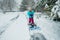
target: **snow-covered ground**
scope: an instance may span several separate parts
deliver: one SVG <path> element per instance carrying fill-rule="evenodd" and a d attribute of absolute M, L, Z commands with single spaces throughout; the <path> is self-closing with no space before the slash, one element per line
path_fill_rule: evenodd
<path fill-rule="evenodd" d="M 55 21 L 57 22 L 55 22 L 51 20 L 50 21 L 48 17 L 47 19 L 45 15 L 40 15 L 42 16 L 38 19 L 36 18 L 37 25 L 39 25 L 42 31 L 42 33 L 46 38 L 48 40 L 60 40 L 60 22 Z"/>
<path fill-rule="evenodd" d="M 29 40 L 29 31 L 26 27 L 28 26 L 25 25 L 27 25 L 25 16 L 24 16 L 22 12 L 21 13 L 20 15 L 19 13 L 19 18 L 16 20 L 14 20 L 16 21 L 11 24 L 11 22 L 8 28 L 7 28 L 5 32 L 1 35 L 1 40 Z M 18 15 L 18 13 L 17 13 L 12 16 L 11 15 L 13 14 L 9 15 L 10 16 L 12 17 L 10 17 L 10 18 L 15 16 L 16 15 Z M 10 21 L 9 20 L 9 22 L 10 22 Z M 27 38 L 27 36 L 28 36 L 28 37 Z M 8 18 L 8 19 L 9 19 L 9 18 Z"/>
<path fill-rule="evenodd" d="M 0 13 L 0 34 L 4 31 L 5 31 L 6 28 L 10 26 L 9 25 L 13 23 L 18 17 L 19 16 L 17 12 L 17 14 L 15 13 L 5 13 L 7 14 Z M 11 14 L 12 14 L 12 15 L 11 16 Z"/>
<path fill-rule="evenodd" d="M 28 25 L 28 20 L 26 19 L 28 19 L 26 15 L 25 16 L 26 12 L 9 12 L 5 14 L 1 14 L 0 12 L 0 40 L 29 40 L 30 39 L 30 35 L 28 27 L 27 23 Z M 59 22 L 55 22 L 51 20 L 45 18 L 45 15 L 40 15 L 42 16 L 38 19 L 35 14 L 34 20 L 35 18 L 35 23 L 42 29 L 38 32 L 40 33 L 41 31 L 41 35 L 42 33 L 46 39 L 47 40 L 60 40 L 60 23 Z M 42 40 L 44 40 L 44 39 L 40 39 Z M 41 38 L 42 36 L 41 37 L 39 36 Z"/>

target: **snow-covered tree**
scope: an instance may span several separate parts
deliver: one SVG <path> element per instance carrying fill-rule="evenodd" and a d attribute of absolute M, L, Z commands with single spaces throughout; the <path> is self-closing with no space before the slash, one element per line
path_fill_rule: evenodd
<path fill-rule="evenodd" d="M 28 4 L 26 0 L 23 0 L 21 3 L 20 7 L 20 11 L 22 11 L 26 10 L 26 8 Z"/>
<path fill-rule="evenodd" d="M 51 11 L 51 17 L 52 15 L 55 19 L 59 19 L 60 17 L 60 0 L 58 0 L 56 3 L 55 7 L 54 5 Z"/>
<path fill-rule="evenodd" d="M 39 11 L 43 10 L 43 9 L 47 3 L 48 5 L 49 6 L 55 4 L 55 2 L 58 0 L 23 0 L 21 4 L 22 4 L 20 8 L 22 10 L 26 10 L 27 7 L 30 6 L 36 10 Z"/>
<path fill-rule="evenodd" d="M 15 0 L 4 0 L 0 2 L 2 3 L 1 4 L 0 9 L 4 12 L 9 11 L 13 11 L 13 10 L 16 5 L 16 4 Z"/>
<path fill-rule="evenodd" d="M 27 9 L 29 7 L 33 7 L 34 3 L 34 0 L 24 0 L 21 2 L 20 9 L 22 11 L 23 11 Z"/>

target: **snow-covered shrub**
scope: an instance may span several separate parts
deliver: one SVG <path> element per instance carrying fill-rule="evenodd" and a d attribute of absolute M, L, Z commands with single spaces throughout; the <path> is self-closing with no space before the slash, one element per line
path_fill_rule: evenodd
<path fill-rule="evenodd" d="M 55 3 L 57 4 L 51 9 L 51 17 L 54 19 L 59 19 L 60 17 L 60 5 L 59 7 L 60 3 L 59 0 Z"/>

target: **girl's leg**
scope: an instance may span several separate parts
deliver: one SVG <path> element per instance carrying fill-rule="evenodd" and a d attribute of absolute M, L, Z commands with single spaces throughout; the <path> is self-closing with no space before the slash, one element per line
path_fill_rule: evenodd
<path fill-rule="evenodd" d="M 35 19 L 31 18 L 32 25 L 36 26 L 36 23 L 35 25 L 34 20 Z"/>
<path fill-rule="evenodd" d="M 29 23 L 31 23 L 31 18 L 29 18 Z"/>
<path fill-rule="evenodd" d="M 32 24 L 34 24 L 34 19 L 32 17 L 31 20 Z"/>

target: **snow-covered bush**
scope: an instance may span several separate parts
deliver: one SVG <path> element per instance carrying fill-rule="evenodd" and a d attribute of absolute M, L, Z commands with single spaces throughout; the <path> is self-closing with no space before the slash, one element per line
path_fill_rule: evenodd
<path fill-rule="evenodd" d="M 55 3 L 57 4 L 51 9 L 51 16 L 55 17 L 59 16 L 57 17 L 60 17 L 60 13 L 59 15 L 60 11 L 60 5 L 59 7 L 60 3 L 59 5 L 59 0 Z"/>

